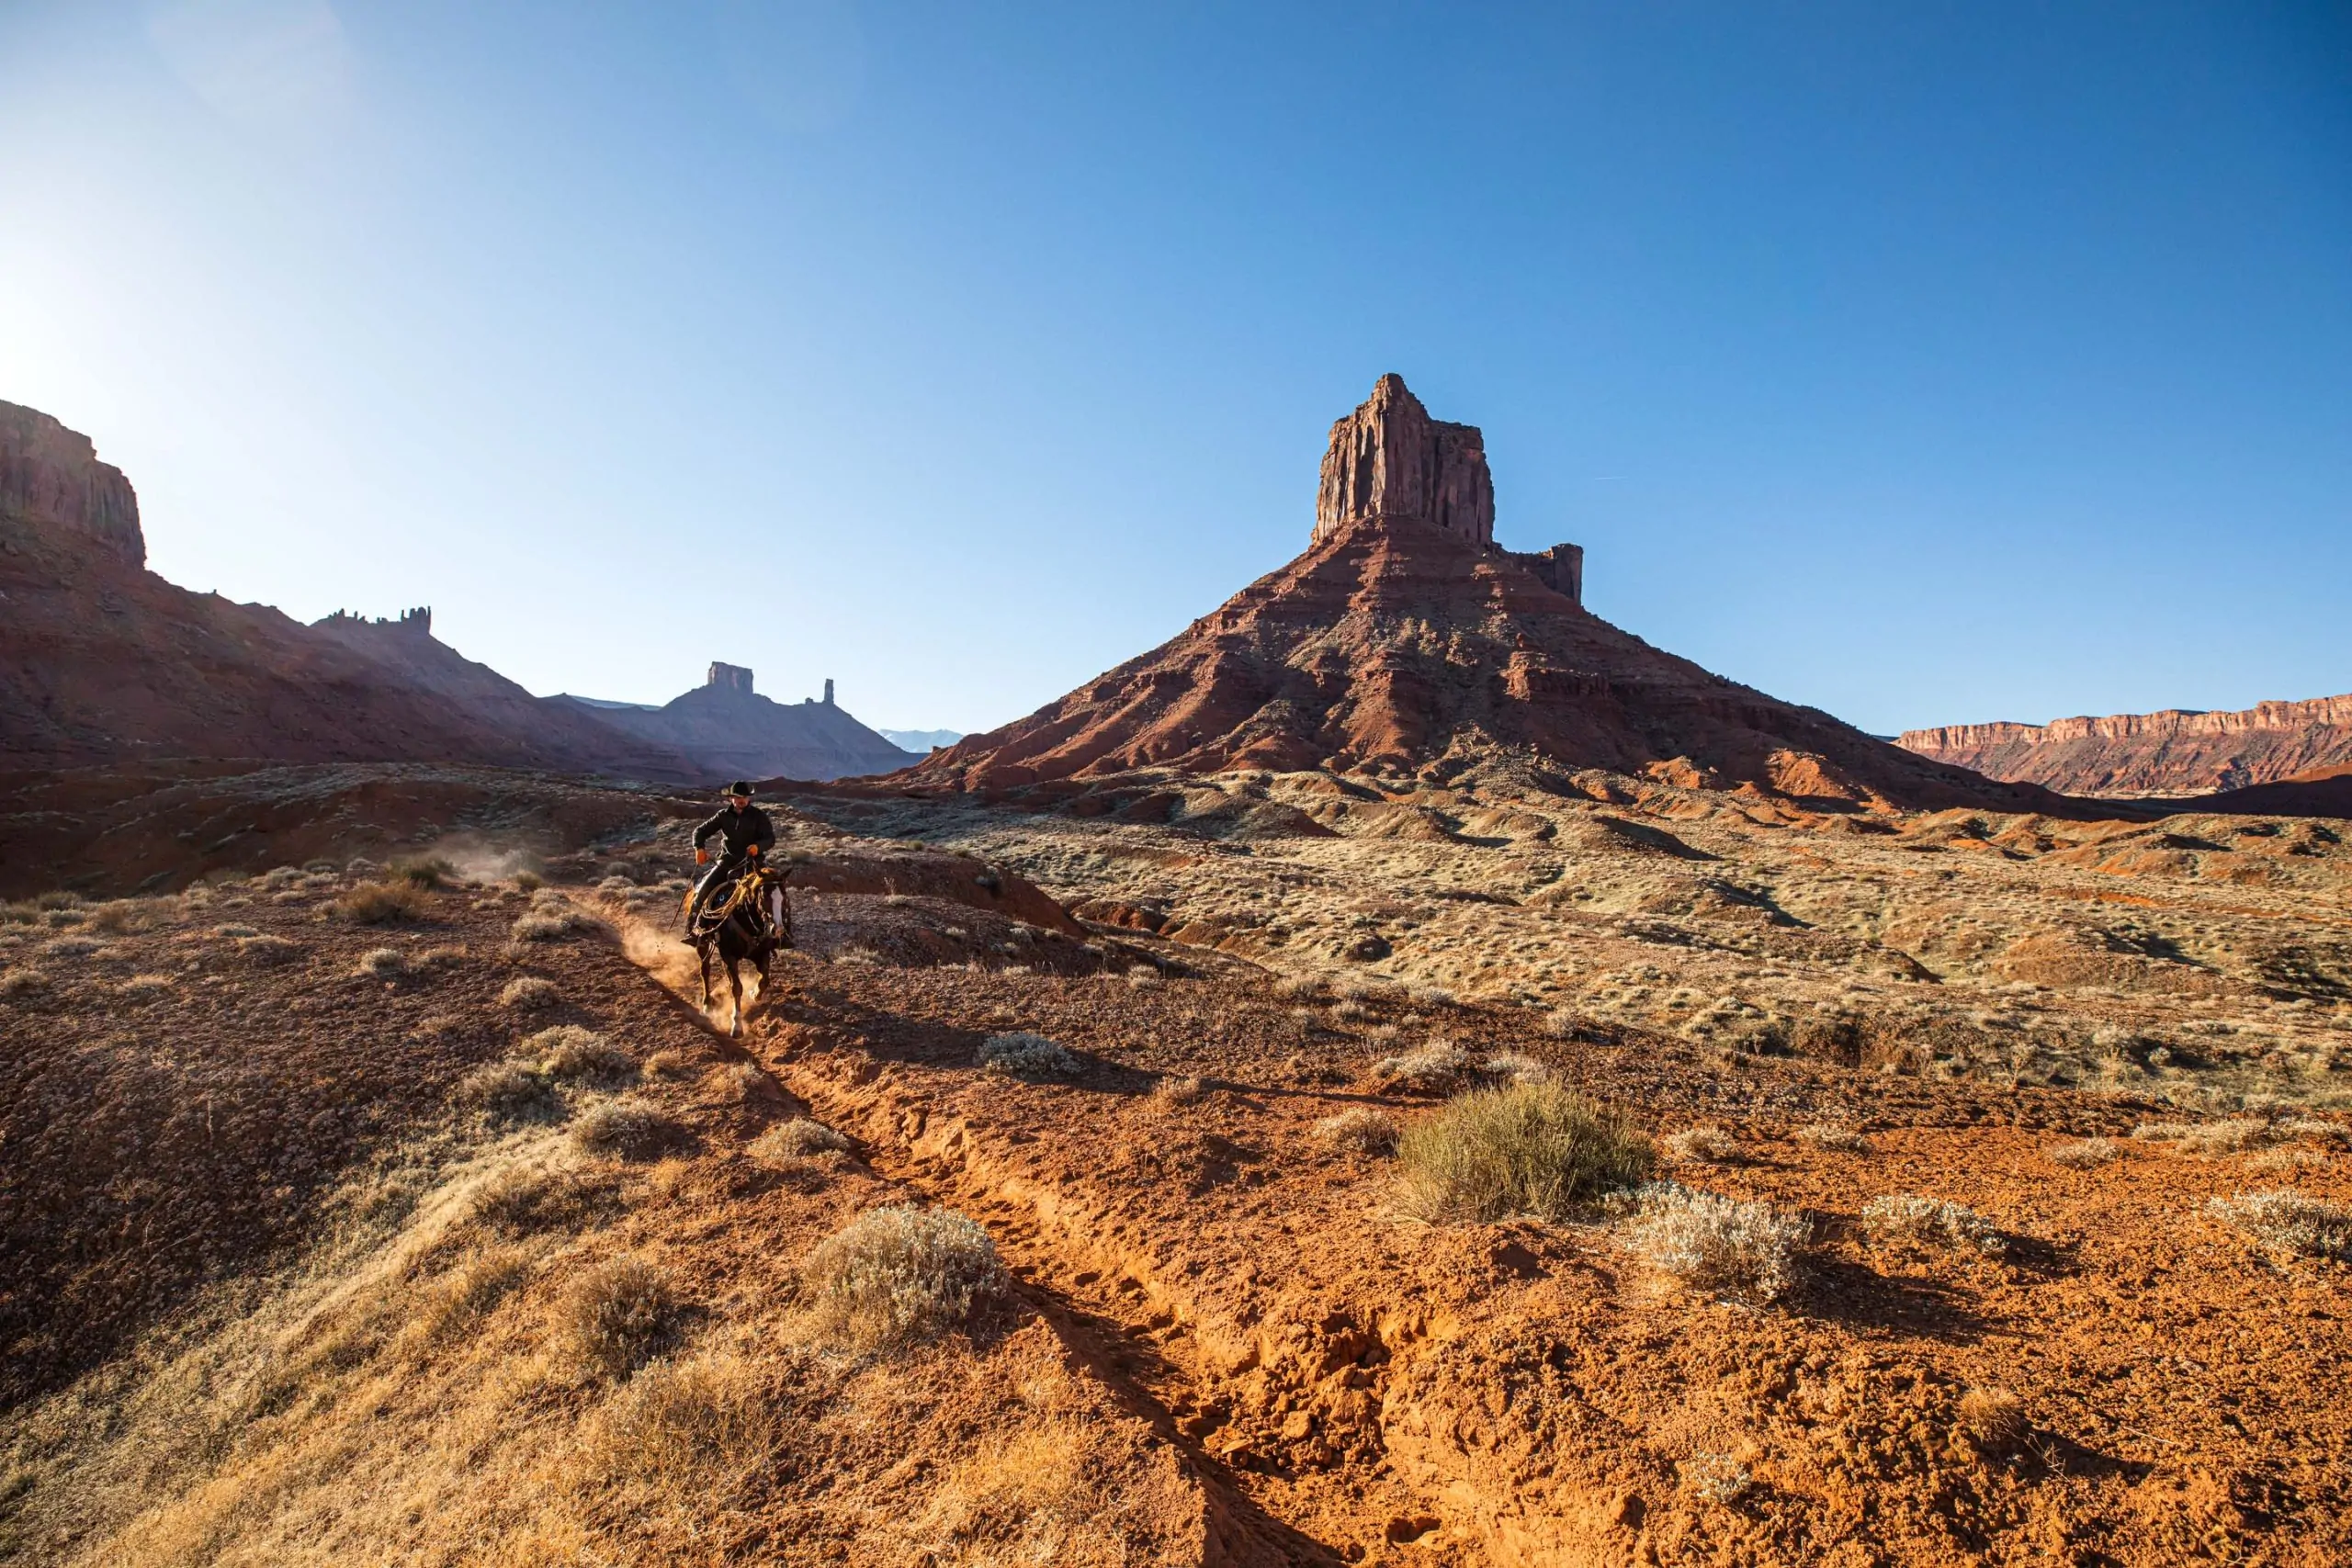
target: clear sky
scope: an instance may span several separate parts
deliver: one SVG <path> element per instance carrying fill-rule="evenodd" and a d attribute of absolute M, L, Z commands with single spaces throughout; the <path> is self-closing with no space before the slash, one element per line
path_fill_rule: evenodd
<path fill-rule="evenodd" d="M 1385 370 L 1399 370 L 1437 415 L 1485 427 L 1504 544 L 1585 543 L 1591 606 L 1666 649 L 1873 729 L 2352 692 L 2352 6 L 2249 3 L 1407 5 L 394 0 L 0 0 L 0 393 L 86 431 L 137 485 L 157 570 L 305 617 L 432 604 L 442 637 L 538 691 L 663 701 L 724 658 L 786 699 L 837 678 L 843 705 L 874 724 L 980 729 L 1012 718 L 1167 637 L 1306 545 L 1325 434 Z"/>

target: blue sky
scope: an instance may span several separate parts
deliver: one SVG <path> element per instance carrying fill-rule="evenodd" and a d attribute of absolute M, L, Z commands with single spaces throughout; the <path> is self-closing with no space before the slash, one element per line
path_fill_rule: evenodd
<path fill-rule="evenodd" d="M 2352 681 L 2352 10 L 2339 5 L 1052 5 L 6 0 L 0 6 L 0 393 L 85 430 L 139 487 L 155 568 L 176 581 L 315 615 L 431 603 L 443 637 L 537 690 L 662 701 L 725 658 L 786 699 L 837 678 L 843 704 L 874 724 L 981 728 L 1012 718 L 1163 638 L 1305 545 L 1327 427 L 1395 368 L 1439 415 L 1485 427 L 1506 545 L 1586 544 L 1592 607 L 1662 647 L 1871 728 L 2326 695 Z"/>

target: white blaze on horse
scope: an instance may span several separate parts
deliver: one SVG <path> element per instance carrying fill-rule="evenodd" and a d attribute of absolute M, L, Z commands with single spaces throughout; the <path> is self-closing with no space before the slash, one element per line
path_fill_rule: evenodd
<path fill-rule="evenodd" d="M 759 997 L 765 998 L 769 983 L 769 960 L 777 950 L 793 945 L 791 909 L 786 885 L 790 867 L 774 868 L 763 859 L 752 859 L 729 883 L 716 889 L 695 920 L 689 939 L 697 953 L 704 1009 L 712 1007 L 710 964 L 714 952 L 724 965 L 731 994 L 729 1037 L 740 1036 L 743 1012 L 743 987 L 740 966 L 748 961 L 759 977 Z"/>

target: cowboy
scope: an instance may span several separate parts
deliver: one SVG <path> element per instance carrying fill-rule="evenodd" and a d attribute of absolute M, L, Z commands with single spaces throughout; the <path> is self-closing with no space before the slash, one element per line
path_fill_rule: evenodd
<path fill-rule="evenodd" d="M 712 891 L 733 881 L 749 861 L 773 848 L 777 835 L 766 814 L 752 804 L 753 785 L 739 779 L 726 786 L 727 806 L 701 824 L 693 835 L 696 865 L 707 867 L 695 887 L 686 910 L 684 940 L 692 941 L 696 919 Z M 718 839 L 720 853 L 716 861 L 707 844 L 714 838 Z"/>

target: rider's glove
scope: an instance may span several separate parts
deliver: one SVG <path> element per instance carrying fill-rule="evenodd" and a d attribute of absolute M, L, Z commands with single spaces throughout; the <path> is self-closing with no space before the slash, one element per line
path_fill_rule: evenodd
<path fill-rule="evenodd" d="M 700 865 L 706 865 L 709 863 L 710 855 L 708 851 L 698 847 L 695 852 L 695 864 Z"/>
<path fill-rule="evenodd" d="M 762 852 L 761 848 L 758 844 L 754 843 L 747 846 L 747 854 L 753 856 L 757 856 Z"/>

